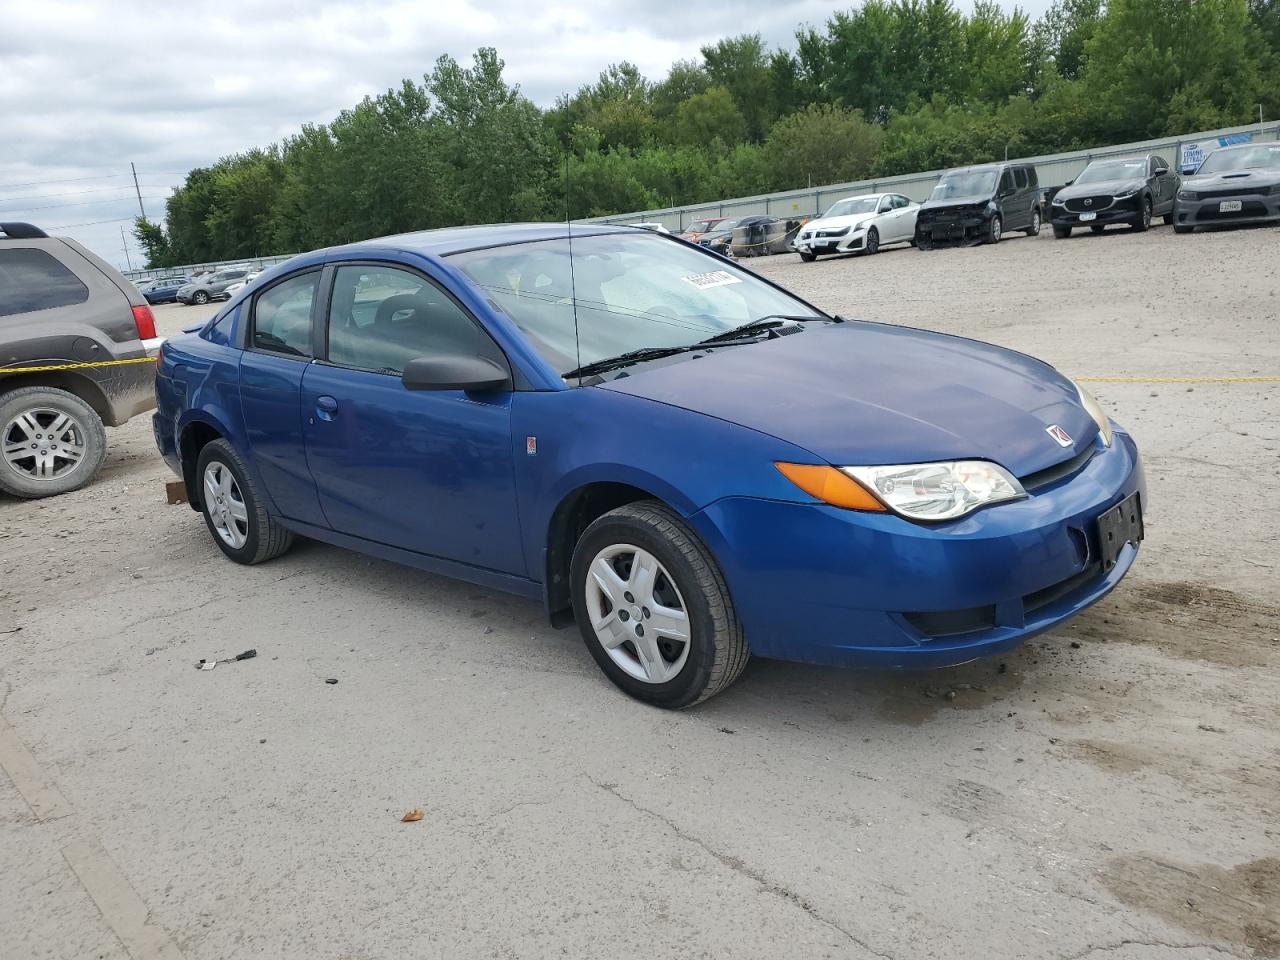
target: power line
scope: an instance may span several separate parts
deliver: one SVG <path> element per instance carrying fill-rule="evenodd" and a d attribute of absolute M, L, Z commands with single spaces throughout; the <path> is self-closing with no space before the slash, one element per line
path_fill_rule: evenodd
<path fill-rule="evenodd" d="M 20 212 L 36 211 L 69 207 L 123 203 L 133 198 L 122 197 L 91 201 L 83 201 L 31 207 L 24 207 L 20 206 L 3 212 L 9 214 Z M 143 198 L 150 200 L 168 200 L 168 196 L 150 196 Z"/>
<path fill-rule="evenodd" d="M 131 175 L 124 173 L 84 177 L 60 178 L 19 183 L 0 184 L 0 190 L 6 190 L 32 186 L 52 184 L 81 182 L 122 177 Z M 171 171 L 140 171 L 138 176 L 185 176 L 191 172 L 190 170 L 175 170 Z"/>
<path fill-rule="evenodd" d="M 47 225 L 42 227 L 45 231 L 54 230 L 59 230 L 113 223 L 131 222 L 137 219 L 134 217 L 125 217 L 105 220 L 71 224 Z"/>
<path fill-rule="evenodd" d="M 18 201 L 36 200 L 74 196 L 79 196 L 98 193 L 115 191 L 128 190 L 128 184 L 117 186 L 93 188 L 88 190 L 72 191 L 67 191 L 56 193 L 17 196 L 0 199 L 0 203 Z"/>

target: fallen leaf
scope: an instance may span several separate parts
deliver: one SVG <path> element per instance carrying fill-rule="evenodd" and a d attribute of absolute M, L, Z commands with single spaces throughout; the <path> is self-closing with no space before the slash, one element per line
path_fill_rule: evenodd
<path fill-rule="evenodd" d="M 422 820 L 424 815 L 422 810 L 416 808 L 406 813 L 401 819 L 401 822 L 416 822 Z"/>

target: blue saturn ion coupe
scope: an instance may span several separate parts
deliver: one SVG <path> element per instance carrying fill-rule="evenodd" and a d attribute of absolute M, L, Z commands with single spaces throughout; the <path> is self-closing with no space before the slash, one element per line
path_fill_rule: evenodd
<path fill-rule="evenodd" d="M 727 688 L 752 655 L 824 664 L 885 668 L 938 667 L 1005 651 L 1083 610 L 1110 591 L 1130 568 L 1143 535 L 1144 478 L 1135 444 L 1083 389 L 1038 359 L 969 339 L 833 316 L 732 262 L 672 237 L 624 227 L 539 224 L 447 229 L 386 238 L 312 252 L 273 268 L 194 333 L 168 340 L 158 363 L 155 439 L 223 553 L 245 565 L 276 557 L 297 534 L 540 600 L 555 623 L 576 621 L 588 649 L 610 680 L 636 698 L 667 708 L 690 706 Z"/>

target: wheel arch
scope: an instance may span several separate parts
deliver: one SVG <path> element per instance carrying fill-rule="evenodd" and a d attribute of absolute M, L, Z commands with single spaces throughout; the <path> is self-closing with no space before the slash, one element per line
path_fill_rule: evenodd
<path fill-rule="evenodd" d="M 113 419 L 110 403 L 99 384 L 87 376 L 70 371 L 46 371 L 29 374 L 20 373 L 5 376 L 0 382 L 0 397 L 13 390 L 29 387 L 46 387 L 63 390 L 76 396 L 88 404 L 106 425 L 117 426 Z"/>
<path fill-rule="evenodd" d="M 196 469 L 200 454 L 207 444 L 218 439 L 226 439 L 228 435 L 227 431 L 213 419 L 205 416 L 197 416 L 190 419 L 181 426 L 178 435 L 178 453 L 182 469 L 182 475 L 190 507 L 197 512 L 201 510 L 200 487 L 196 475 Z"/>

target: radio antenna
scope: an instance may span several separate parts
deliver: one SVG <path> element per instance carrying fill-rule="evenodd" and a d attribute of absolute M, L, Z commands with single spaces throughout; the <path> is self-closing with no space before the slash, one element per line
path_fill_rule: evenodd
<path fill-rule="evenodd" d="M 570 156 L 566 151 L 564 163 L 564 207 L 567 236 L 569 263 L 571 303 L 573 312 L 575 345 L 575 369 L 580 369 L 582 365 L 579 330 L 573 245 L 573 225 L 570 216 Z M 580 373 L 577 378 L 580 386 L 582 381 L 582 377 Z"/>

